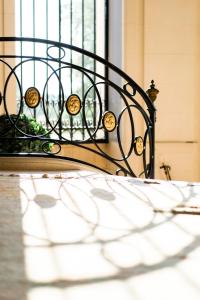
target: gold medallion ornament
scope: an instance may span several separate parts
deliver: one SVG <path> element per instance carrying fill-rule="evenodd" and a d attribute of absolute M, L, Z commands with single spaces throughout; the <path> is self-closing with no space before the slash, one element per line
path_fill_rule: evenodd
<path fill-rule="evenodd" d="M 66 107 L 67 112 L 71 115 L 76 115 L 80 112 L 81 108 L 81 101 L 78 95 L 74 94 L 73 94 L 69 96 L 67 100 L 65 105 Z"/>
<path fill-rule="evenodd" d="M 142 137 L 140 136 L 139 136 L 135 138 L 134 143 L 134 147 L 135 153 L 139 156 L 143 154 L 144 148 L 144 142 Z"/>
<path fill-rule="evenodd" d="M 108 132 L 112 132 L 116 127 L 117 126 L 117 122 L 116 117 L 114 113 L 110 111 L 108 111 L 103 115 L 103 119 L 102 120 L 103 126 Z"/>
<path fill-rule="evenodd" d="M 40 102 L 40 94 L 38 90 L 34 87 L 31 87 L 27 89 L 25 95 L 25 101 L 28 107 L 32 108 L 36 108 Z"/>

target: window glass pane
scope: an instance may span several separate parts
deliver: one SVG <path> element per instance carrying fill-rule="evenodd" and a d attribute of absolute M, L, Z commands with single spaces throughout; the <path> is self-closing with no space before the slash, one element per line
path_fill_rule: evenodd
<path fill-rule="evenodd" d="M 16 16 L 15 20 L 16 24 L 16 31 L 14 35 L 24 37 L 32 37 L 64 42 L 92 52 L 104 57 L 105 53 L 105 18 L 106 0 L 21 0 L 15 0 L 15 6 Z M 60 85 L 57 76 L 64 87 L 64 99 L 66 100 L 70 94 L 77 94 L 80 98 L 82 102 L 86 92 L 96 80 L 95 75 L 90 75 L 91 79 L 88 79 L 82 72 L 71 67 L 59 70 L 52 75 L 52 70 L 46 64 L 39 62 L 31 61 L 22 65 L 17 72 L 22 81 L 23 91 L 32 86 L 36 86 L 44 97 L 48 107 L 47 112 L 50 119 L 56 124 L 59 114 L 59 109 L 62 104 Z M 66 138 L 82 140 L 88 138 L 84 127 L 82 112 L 72 118 L 65 110 L 62 116 L 61 123 L 58 124 L 58 130 L 64 134 Z M 101 66 L 97 66 L 95 60 L 69 50 L 65 52 L 65 58 L 71 63 L 88 69 L 93 72 L 97 71 L 104 75 L 106 70 Z M 99 111 L 99 104 L 96 98 L 97 96 L 93 87 L 87 95 L 86 102 L 86 116 L 88 120 L 88 126 L 95 128 L 96 124 L 97 115 Z M 47 49 L 41 44 L 27 44 L 18 46 L 17 52 L 23 55 L 35 55 L 45 57 Z M 37 117 L 43 123 L 45 123 L 45 117 L 42 111 L 42 103 L 34 111 L 24 104 L 23 113 Z M 103 130 L 98 133 L 96 138 L 104 138 Z M 101 94 L 105 94 L 105 88 L 101 88 Z M 18 91 L 18 108 L 20 103 L 20 97 Z M 59 56 L 59 49 L 54 55 Z M 50 78 L 45 86 L 47 76 Z M 29 74 L 29 76 L 22 76 L 22 74 Z M 55 65 L 55 70 L 59 67 Z"/>

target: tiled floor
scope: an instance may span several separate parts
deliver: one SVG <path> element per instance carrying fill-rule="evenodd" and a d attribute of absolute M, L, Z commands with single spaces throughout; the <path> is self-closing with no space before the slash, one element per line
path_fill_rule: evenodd
<path fill-rule="evenodd" d="M 188 300 L 200 300 L 200 218 L 198 214 L 200 203 L 200 184 L 189 184 L 185 182 L 172 182 L 144 181 L 136 179 L 100 175 L 81 171 L 58 174 L 11 174 L 5 173 L 0 176 L 0 300 L 61 300 L 106 299 L 128 300 L 132 299 L 141 300 L 171 300 L 175 299 Z"/>

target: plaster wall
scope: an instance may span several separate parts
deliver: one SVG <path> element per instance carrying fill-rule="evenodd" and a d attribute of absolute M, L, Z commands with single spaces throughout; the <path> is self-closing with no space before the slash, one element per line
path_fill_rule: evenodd
<path fill-rule="evenodd" d="M 140 86 L 144 87 L 144 4 L 143 0 L 136 0 L 132 1 L 126 0 L 123 2 L 123 6 L 122 10 L 123 14 L 123 64 L 122 68 L 124 69 L 126 73 L 130 75 Z M 143 120 L 140 115 L 136 113 L 134 117 L 135 125 L 136 135 L 143 135 Z M 124 125 L 124 143 L 126 144 L 126 148 L 129 148 L 130 142 L 132 138 L 130 130 L 126 123 Z M 136 157 L 130 164 L 138 171 L 143 170 L 142 160 Z M 136 100 L 140 102 L 140 98 Z"/>
<path fill-rule="evenodd" d="M 200 110 L 199 97 L 200 65 L 200 0 L 194 0 L 188 1 L 184 0 L 124 0 L 122 3 L 122 12 L 123 16 L 122 21 L 122 45 L 123 59 L 122 64 L 125 71 L 146 90 L 151 80 L 154 79 L 160 92 L 156 102 L 157 112 L 156 135 L 156 177 L 165 179 L 163 171 L 159 168 L 163 162 L 171 166 L 171 174 L 173 179 L 188 180 L 200 180 L 199 154 L 200 130 L 199 114 Z M 0 2 L 0 35 L 9 35 L 13 30 L 12 25 L 15 22 L 9 22 L 5 28 L 3 25 L 3 16 L 7 20 L 14 20 L 13 0 L 1 1 Z M 124 130 L 124 139 L 128 140 L 130 136 L 130 132 Z M 142 131 L 143 128 L 141 120 L 137 119 L 137 123 Z M 0 72 L 0 82 L 2 82 L 3 72 Z M 115 48 L 111 49 L 115 54 Z M 118 41 L 121 43 L 121 36 Z M 5 5 L 3 8 L 3 1 Z"/>
<path fill-rule="evenodd" d="M 157 113 L 156 132 L 156 177 L 165 178 L 163 172 L 160 168 L 162 163 L 171 165 L 171 174 L 173 179 L 184 180 L 200 180 L 199 148 L 200 128 L 199 115 L 200 111 L 199 96 L 200 68 L 200 0 L 194 0 L 189 1 L 177 0 L 124 0 L 124 68 L 135 80 L 139 82 L 144 89 L 147 89 L 150 81 L 154 79 L 160 92 L 156 102 Z"/>

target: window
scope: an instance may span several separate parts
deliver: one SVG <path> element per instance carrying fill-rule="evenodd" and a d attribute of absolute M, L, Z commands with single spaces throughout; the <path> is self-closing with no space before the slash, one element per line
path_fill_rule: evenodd
<path fill-rule="evenodd" d="M 108 0 L 46 0 L 15 0 L 15 31 L 14 35 L 21 37 L 31 37 L 52 40 L 71 44 L 97 54 L 107 59 L 108 49 L 108 28 L 106 19 L 108 6 Z M 22 65 L 17 71 L 17 76 L 21 79 L 23 90 L 23 94 L 29 87 L 34 86 L 43 93 L 44 85 L 46 76 L 50 76 L 50 72 L 47 66 L 39 64 L 39 62 L 31 61 Z M 72 68 L 60 71 L 59 75 L 65 83 L 64 98 L 66 99 L 70 94 L 75 93 L 82 99 L 86 90 L 89 88 L 90 83 L 82 73 Z M 72 118 L 66 111 L 62 116 L 61 120 L 58 124 L 58 128 L 67 139 L 76 140 L 87 140 L 86 132 L 83 123 L 81 113 Z M 57 123 L 60 102 L 59 93 L 59 83 L 50 80 L 44 94 L 48 107 L 47 111 L 52 123 Z M 98 105 L 98 101 L 95 101 L 95 94 L 92 90 L 88 95 L 86 104 L 87 110 L 87 121 L 90 128 L 96 126 L 96 115 L 99 109 Z M 85 58 L 79 54 L 75 55 L 70 51 L 66 53 L 71 63 L 80 65 L 87 68 L 88 67 L 94 71 L 98 68 L 94 60 Z M 30 44 L 23 46 L 19 43 L 15 52 L 23 55 L 27 54 L 40 56 L 44 51 L 43 46 L 32 43 L 30 49 Z M 33 115 L 39 119 L 42 124 L 48 126 L 45 122 L 45 118 L 42 109 L 42 104 L 33 110 L 24 104 L 21 111 L 27 115 Z M 96 137 L 97 140 L 106 138 L 102 129 Z M 19 91 L 17 89 L 17 109 L 19 109 L 21 99 Z M 21 76 L 26 71 L 30 76 Z M 105 87 L 100 93 L 105 93 Z M 105 110 L 106 102 L 103 105 Z M 105 70 L 100 70 L 100 72 L 105 72 Z M 104 96 L 104 101 L 108 100 Z M 51 55 L 60 55 L 55 53 Z M 45 49 L 46 52 L 50 50 Z"/>

